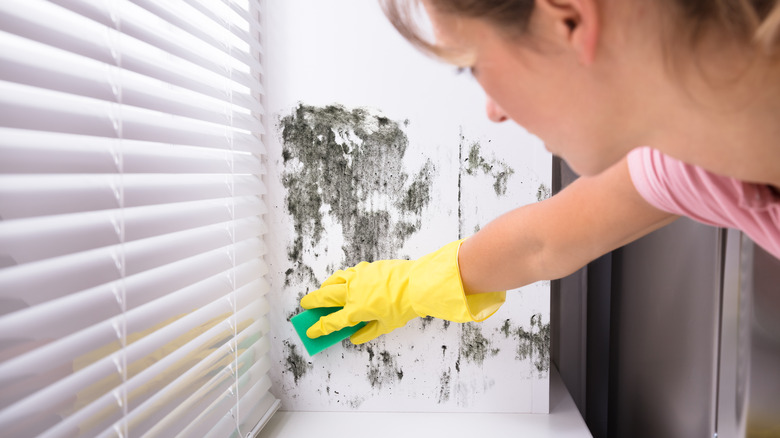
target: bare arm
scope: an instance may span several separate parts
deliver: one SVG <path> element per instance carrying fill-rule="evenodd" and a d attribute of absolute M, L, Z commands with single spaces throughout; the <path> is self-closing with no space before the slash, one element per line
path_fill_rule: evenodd
<path fill-rule="evenodd" d="M 580 178 L 558 194 L 544 201 L 518 208 L 499 217 L 463 243 L 458 258 L 463 283 L 467 294 L 510 289 L 541 280 L 560 278 L 575 271 L 597 257 L 643 236 L 673 221 L 677 216 L 658 210 L 646 202 L 636 190 L 630 178 L 626 158 L 597 176 Z"/>

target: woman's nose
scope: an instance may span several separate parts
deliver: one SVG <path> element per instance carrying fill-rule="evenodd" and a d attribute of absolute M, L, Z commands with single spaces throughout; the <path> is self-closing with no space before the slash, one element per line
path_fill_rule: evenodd
<path fill-rule="evenodd" d="M 490 98 L 488 96 L 486 103 L 486 112 L 489 119 L 494 122 L 499 123 L 506 121 L 508 117 L 504 110 Z"/>

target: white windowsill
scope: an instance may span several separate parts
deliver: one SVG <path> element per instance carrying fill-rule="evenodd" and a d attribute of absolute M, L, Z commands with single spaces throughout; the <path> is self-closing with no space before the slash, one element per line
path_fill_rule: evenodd
<path fill-rule="evenodd" d="M 259 434 L 258 438 L 314 437 L 319 438 L 363 436 L 378 438 L 405 436 L 410 437 L 426 436 L 439 437 L 519 437 L 524 436 L 538 438 L 546 437 L 567 438 L 592 437 L 586 425 L 564 385 L 555 367 L 551 367 L 550 380 L 550 414 L 502 414 L 480 413 L 469 414 L 453 413 L 366 413 L 344 412 L 306 412 L 284 411 L 277 412 Z"/>

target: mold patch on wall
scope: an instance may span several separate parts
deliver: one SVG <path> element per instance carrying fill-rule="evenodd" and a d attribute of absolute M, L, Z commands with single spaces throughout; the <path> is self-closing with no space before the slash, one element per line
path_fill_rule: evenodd
<path fill-rule="evenodd" d="M 500 348 L 494 348 L 491 341 L 484 336 L 480 325 L 473 323 L 463 323 L 460 344 L 460 356 L 468 361 L 479 365 L 483 364 L 486 358 L 491 356 L 495 356 L 500 352 Z"/>
<path fill-rule="evenodd" d="M 550 197 L 552 193 L 551 190 L 546 184 L 542 183 L 543 184 L 540 184 L 537 190 L 537 194 L 536 195 L 537 201 L 541 201 L 546 199 Z"/>
<path fill-rule="evenodd" d="M 464 169 L 467 175 L 476 175 L 481 172 L 482 174 L 487 175 L 493 179 L 493 190 L 497 196 L 506 196 L 508 179 L 514 174 L 514 170 L 505 162 L 494 158 L 485 158 L 482 154 L 481 146 L 479 142 L 473 141 L 468 148 L 467 156 L 464 158 L 465 164 Z M 461 147 L 464 147 L 465 137 L 462 136 L 462 140 Z"/>
<path fill-rule="evenodd" d="M 484 224 L 479 219 L 483 215 L 479 213 L 480 199 L 485 199 L 487 187 L 491 187 L 496 198 L 506 197 L 510 179 L 515 173 L 514 169 L 507 163 L 494 157 L 488 157 L 480 141 L 468 139 L 463 133 L 461 127 L 460 139 L 458 147 L 459 160 L 458 177 L 458 209 L 459 239 L 478 232 Z M 491 140 L 487 140 L 488 145 Z"/>
<path fill-rule="evenodd" d="M 441 374 L 440 379 L 438 396 L 437 403 L 441 404 L 449 401 L 451 394 L 451 369 L 449 368 Z"/>
<path fill-rule="evenodd" d="M 518 327 L 533 332 L 528 324 L 533 313 L 549 319 L 549 284 L 534 284 L 508 293 L 507 301 L 497 314 L 473 328 L 432 318 L 417 318 L 393 332 L 358 347 L 346 341 L 310 358 L 287 319 L 302 310 L 299 299 L 336 271 L 363 261 L 388 258 L 415 259 L 461 237 L 469 236 L 506 211 L 536 201 L 540 184 L 550 185 L 551 161 L 541 142 L 520 127 L 494 125 L 480 112 L 484 96 L 472 80 L 451 74 L 423 57 L 410 56 L 410 48 L 388 33 L 386 19 L 375 2 L 287 0 L 270 4 L 275 19 L 268 22 L 264 78 L 269 88 L 263 103 L 267 132 L 265 136 L 267 172 L 263 177 L 268 208 L 262 218 L 269 230 L 264 236 L 269 287 L 272 391 L 289 411 L 437 412 L 545 412 L 548 377 L 537 372 L 532 354 L 520 360 Z M 350 32 L 332 32 L 333 23 L 344 25 Z M 508 336 L 499 330 L 509 318 Z"/>
<path fill-rule="evenodd" d="M 396 381 L 402 380 L 404 375 L 403 370 L 397 366 L 394 356 L 388 350 L 383 350 L 376 355 L 372 355 L 369 360 L 367 375 L 372 388 L 376 389 L 380 389 L 385 385 L 391 385 Z"/>
<path fill-rule="evenodd" d="M 410 121 L 389 119 L 378 110 L 331 105 L 317 106 L 300 103 L 283 111 L 277 120 L 278 153 L 276 157 L 280 198 L 274 206 L 280 213 L 280 235 L 275 278 L 280 288 L 281 318 L 288 320 L 302 310 L 298 303 L 307 292 L 315 289 L 333 272 L 367 261 L 396 258 L 413 258 L 436 248 L 431 242 L 447 242 L 479 228 L 497 215 L 497 204 L 509 209 L 525 187 L 533 199 L 538 182 L 516 174 L 512 167 L 522 168 L 523 162 L 498 160 L 491 140 L 469 140 L 461 133 L 453 132 L 448 143 L 432 149 L 410 146 Z M 530 380 L 546 379 L 546 362 L 536 349 L 540 347 L 536 325 L 524 330 L 519 322 L 513 310 L 501 311 L 511 318 L 503 331 L 504 316 L 481 323 L 454 324 L 430 317 L 414 319 L 405 327 L 366 344 L 356 345 L 347 340 L 310 358 L 287 323 L 280 331 L 278 341 L 282 344 L 274 366 L 283 375 L 274 384 L 288 410 L 431 411 L 516 411 L 510 404 L 490 405 L 492 397 L 505 400 L 515 394 L 529 391 Z M 511 299 L 504 307 L 512 308 Z"/>
<path fill-rule="evenodd" d="M 400 123 L 364 108 L 348 109 L 340 105 L 320 107 L 299 104 L 293 111 L 279 120 L 284 166 L 282 181 L 287 191 L 286 210 L 293 220 L 295 238 L 288 250 L 289 268 L 286 272 L 286 284 L 298 283 L 316 289 L 325 278 L 317 278 L 312 268 L 304 260 L 304 253 L 312 254 L 323 239 L 326 216 L 339 228 L 344 241 L 340 249 L 342 258 L 336 269 L 355 265 L 362 261 L 371 261 L 398 257 L 398 251 L 407 239 L 421 228 L 421 212 L 431 201 L 430 189 L 436 166 L 430 161 L 425 162 L 417 173 L 410 176 L 403 167 L 403 161 L 408 145 L 408 140 Z M 327 248 L 333 261 L 333 248 Z"/>
<path fill-rule="evenodd" d="M 505 337 L 514 339 L 516 343 L 516 358 L 519 360 L 525 360 L 530 359 L 539 375 L 545 375 L 549 371 L 550 361 L 549 349 L 550 341 L 550 324 L 542 322 L 542 314 L 533 314 L 530 319 L 530 327 L 527 329 L 523 327 L 514 327 L 508 318 L 504 323 L 499 330 Z"/>
<path fill-rule="evenodd" d="M 297 345 L 288 341 L 284 341 L 285 359 L 285 371 L 291 373 L 295 385 L 312 367 L 311 363 L 298 352 Z"/>
<path fill-rule="evenodd" d="M 296 306 L 288 311 L 288 320 L 301 310 L 297 305 L 305 292 L 318 288 L 330 273 L 367 261 L 410 257 L 398 254 L 407 239 L 419 230 L 422 224 L 422 213 L 431 201 L 431 186 L 437 171 L 431 159 L 423 162 L 419 170 L 411 174 L 404 169 L 404 159 L 409 142 L 403 128 L 407 122 L 392 121 L 377 111 L 361 108 L 349 109 L 337 104 L 321 107 L 299 104 L 291 112 L 279 118 L 278 128 L 282 146 L 282 183 L 286 190 L 285 211 L 292 219 L 294 237 L 287 249 L 288 267 L 285 271 L 285 285 L 288 290 L 297 291 Z M 372 389 L 378 390 L 402 379 L 405 372 L 396 364 L 395 355 L 384 349 L 376 353 L 371 345 L 356 346 L 345 340 L 342 345 L 354 359 L 359 357 L 366 362 L 364 377 Z M 286 344 L 286 370 L 292 374 L 294 385 L 310 368 L 297 354 L 291 339 Z M 326 274 L 318 276 L 312 263 L 328 260 Z M 327 238 L 335 233 L 342 237 L 338 248 L 331 247 Z M 350 398 L 347 404 L 354 407 L 360 405 L 359 398 Z M 330 395 L 330 385 L 325 392 Z"/>

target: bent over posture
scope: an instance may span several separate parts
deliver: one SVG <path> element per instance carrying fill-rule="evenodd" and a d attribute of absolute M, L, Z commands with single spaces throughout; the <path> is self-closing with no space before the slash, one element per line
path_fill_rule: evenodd
<path fill-rule="evenodd" d="M 570 274 L 593 259 L 684 216 L 713 225 L 740 229 L 780 259 L 780 2 L 772 0 L 628 0 L 617 2 L 601 0 L 382 0 L 385 13 L 400 33 L 419 48 L 459 67 L 469 69 L 487 95 L 486 114 L 494 122 L 514 121 L 541 138 L 550 152 L 563 158 L 582 177 L 552 198 L 508 212 L 466 240 L 454 242 L 417 260 L 387 260 L 361 264 L 336 273 L 300 301 L 303 308 L 343 306 L 342 310 L 324 317 L 307 331 L 314 338 L 363 321 L 370 322 L 350 339 L 359 344 L 404 325 L 416 316 L 431 316 L 459 322 L 480 321 L 494 313 L 504 301 L 506 289 Z M 417 26 L 421 15 L 427 15 L 435 34 L 427 40 Z"/>

